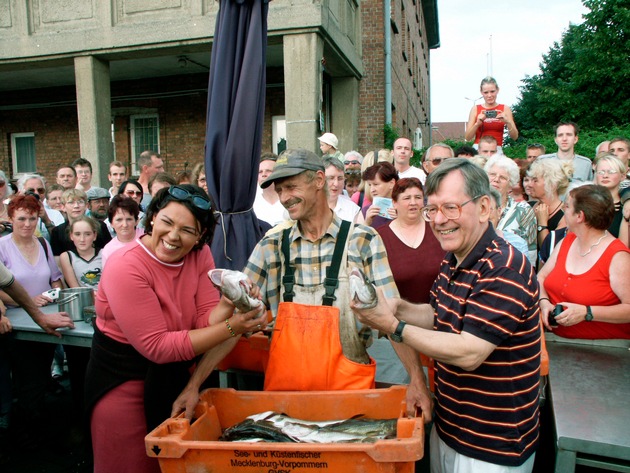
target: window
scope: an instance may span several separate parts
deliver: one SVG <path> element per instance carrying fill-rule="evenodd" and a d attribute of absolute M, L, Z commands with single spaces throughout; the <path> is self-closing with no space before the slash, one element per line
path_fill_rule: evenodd
<path fill-rule="evenodd" d="M 151 150 L 160 153 L 159 144 L 159 118 L 157 114 L 150 114 L 146 115 L 130 115 L 130 128 L 131 142 L 132 174 L 136 175 L 140 174 L 136 164 L 139 156 L 144 150 Z"/>
<path fill-rule="evenodd" d="M 272 146 L 274 154 L 278 154 L 286 149 L 286 121 L 285 116 L 272 116 Z"/>
<path fill-rule="evenodd" d="M 35 150 L 34 133 L 30 132 L 28 133 L 17 133 L 11 134 L 11 146 L 12 158 L 13 174 L 16 175 L 26 173 L 32 173 L 36 172 L 36 161 Z"/>

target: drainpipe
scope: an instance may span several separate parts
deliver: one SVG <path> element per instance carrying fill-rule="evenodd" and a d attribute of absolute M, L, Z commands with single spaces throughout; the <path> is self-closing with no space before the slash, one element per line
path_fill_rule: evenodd
<path fill-rule="evenodd" d="M 385 124 L 392 124 L 392 116 L 391 107 L 392 101 L 391 78 L 391 27 L 390 23 L 391 19 L 391 0 L 384 0 L 384 41 L 385 55 L 384 59 L 385 79 Z"/>

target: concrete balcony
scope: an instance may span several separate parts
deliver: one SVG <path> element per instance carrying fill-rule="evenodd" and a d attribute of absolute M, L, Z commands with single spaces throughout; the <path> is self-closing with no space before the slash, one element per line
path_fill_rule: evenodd
<path fill-rule="evenodd" d="M 0 91 L 74 84 L 74 58 L 82 56 L 95 56 L 100 60 L 110 62 L 111 81 L 182 74 L 186 66 L 194 65 L 187 70 L 198 73 L 204 70 L 193 64 L 209 65 L 211 44 L 219 5 L 217 0 L 28 0 L 21 2 L 0 2 Z M 283 35 L 315 33 L 322 37 L 327 71 L 333 76 L 361 76 L 361 32 L 359 6 L 357 0 L 273 0 L 270 4 L 268 23 L 268 66 L 282 67 L 283 61 Z M 180 60 L 183 56 L 191 61 L 187 63 Z"/>

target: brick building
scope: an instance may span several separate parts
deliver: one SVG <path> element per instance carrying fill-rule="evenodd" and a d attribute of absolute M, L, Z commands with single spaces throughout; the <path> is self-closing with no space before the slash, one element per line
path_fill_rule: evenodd
<path fill-rule="evenodd" d="M 30 0 L 26 2 L 9 2 L 0 9 L 0 166 L 12 176 L 35 170 L 52 179 L 56 168 L 81 156 L 92 161 L 95 182 L 107 187 L 107 164 L 115 158 L 134 167 L 136 156 L 146 148 L 159 148 L 168 171 L 173 173 L 203 160 L 208 72 L 212 39 L 219 3 L 215 0 Z M 403 134 L 412 137 L 418 128 L 429 137 L 429 50 L 438 46 L 437 0 L 394 0 L 390 2 L 343 0 L 275 0 L 269 4 L 266 102 L 263 150 L 274 150 L 283 137 L 291 147 L 301 146 L 317 150 L 317 136 L 328 130 L 338 135 L 342 151 L 356 149 L 364 153 L 377 143 L 387 120 Z"/>
<path fill-rule="evenodd" d="M 446 140 L 465 141 L 465 133 L 467 122 L 432 122 L 432 140 L 434 143 Z"/>

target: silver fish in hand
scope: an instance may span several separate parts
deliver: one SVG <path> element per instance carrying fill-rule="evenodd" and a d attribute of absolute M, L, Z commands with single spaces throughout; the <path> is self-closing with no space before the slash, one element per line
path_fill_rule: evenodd
<path fill-rule="evenodd" d="M 262 301 L 251 297 L 249 293 L 251 286 L 249 279 L 243 272 L 233 270 L 217 269 L 213 269 L 208 272 L 208 276 L 213 284 L 220 290 L 223 295 L 229 299 L 240 312 L 248 312 L 261 306 Z"/>
<path fill-rule="evenodd" d="M 370 309 L 376 307 L 378 303 L 378 299 L 375 286 L 369 281 L 361 270 L 355 267 L 351 271 L 349 277 L 349 283 L 351 294 L 351 298 L 358 309 Z"/>

